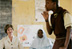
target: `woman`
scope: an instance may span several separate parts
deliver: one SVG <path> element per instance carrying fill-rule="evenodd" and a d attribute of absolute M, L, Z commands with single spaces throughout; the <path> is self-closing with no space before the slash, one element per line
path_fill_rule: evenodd
<path fill-rule="evenodd" d="M 37 36 L 34 40 L 30 48 L 31 49 L 51 49 L 52 47 L 51 43 L 47 38 L 45 33 L 40 29 L 39 28 L 37 35 Z"/>
<path fill-rule="evenodd" d="M 8 36 L 3 38 L 4 39 L 0 40 L 0 49 L 4 49 L 2 48 L 9 49 L 23 49 L 22 45 L 20 43 L 16 37 L 14 35 L 13 37 L 13 32 L 14 30 L 12 25 L 8 24 L 7 24 L 4 29 L 5 30 L 5 34 L 6 32 Z"/>

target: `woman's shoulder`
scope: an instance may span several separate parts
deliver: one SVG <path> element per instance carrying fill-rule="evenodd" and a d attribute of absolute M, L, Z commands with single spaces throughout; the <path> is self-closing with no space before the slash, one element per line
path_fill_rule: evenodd
<path fill-rule="evenodd" d="M 6 39 L 7 41 L 7 36 L 3 37 L 0 41 L 1 42 L 5 41 Z"/>

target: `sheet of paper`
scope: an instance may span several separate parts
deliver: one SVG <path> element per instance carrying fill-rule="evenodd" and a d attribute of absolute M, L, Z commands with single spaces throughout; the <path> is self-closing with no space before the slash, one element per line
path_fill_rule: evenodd
<path fill-rule="evenodd" d="M 18 33 L 18 38 L 25 48 L 26 47 L 30 47 L 30 46 L 32 42 L 36 36 L 37 35 L 37 31 L 40 29 L 43 29 L 43 25 L 18 25 L 17 29 Z"/>

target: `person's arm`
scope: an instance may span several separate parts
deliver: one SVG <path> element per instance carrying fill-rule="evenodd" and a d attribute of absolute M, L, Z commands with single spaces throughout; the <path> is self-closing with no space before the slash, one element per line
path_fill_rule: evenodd
<path fill-rule="evenodd" d="M 0 40 L 0 49 L 3 49 L 4 48 L 4 44 L 3 40 L 4 39 Z"/>
<path fill-rule="evenodd" d="M 60 47 L 60 49 L 67 49 L 70 39 L 70 34 L 72 31 L 71 26 L 72 28 L 72 17 L 69 13 L 65 13 L 64 18 L 64 25 L 66 30 L 67 30 L 66 34 L 66 38 L 65 42 L 64 47 Z"/>
<path fill-rule="evenodd" d="M 70 36 L 71 30 L 71 26 L 69 26 L 68 28 L 67 26 L 67 31 L 66 38 L 64 46 L 67 48 L 70 40 Z"/>
<path fill-rule="evenodd" d="M 59 49 L 67 49 L 70 39 L 71 27 L 69 27 L 71 26 L 67 27 L 66 39 L 65 42 L 64 47 L 60 47 Z"/>
<path fill-rule="evenodd" d="M 49 35 L 53 34 L 52 33 L 52 29 L 50 25 L 49 24 L 49 19 L 48 21 L 49 15 L 47 11 L 44 11 L 42 14 L 44 18 L 46 23 L 46 27 Z"/>
<path fill-rule="evenodd" d="M 52 33 L 52 30 L 50 24 L 49 26 L 49 22 L 46 22 L 46 27 L 49 35 L 53 34 Z"/>

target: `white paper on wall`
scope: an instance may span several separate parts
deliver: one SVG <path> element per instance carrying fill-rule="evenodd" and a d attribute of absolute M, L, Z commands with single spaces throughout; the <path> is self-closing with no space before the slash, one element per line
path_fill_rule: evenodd
<path fill-rule="evenodd" d="M 40 29 L 43 29 L 43 25 L 18 25 L 17 28 L 18 34 L 18 38 L 25 48 L 26 47 L 30 47 L 30 46 L 32 42 L 36 36 L 37 35 L 37 31 Z"/>
<path fill-rule="evenodd" d="M 35 0 L 35 16 L 36 20 L 35 18 L 36 22 L 44 22 L 44 19 L 42 15 L 41 14 L 44 10 L 45 12 L 45 0 Z"/>
<path fill-rule="evenodd" d="M 38 22 L 45 22 L 45 21 L 42 15 L 40 14 L 43 13 L 44 10 L 45 12 L 45 0 L 35 0 L 35 21 Z M 51 15 L 51 14 L 54 12 L 49 12 L 50 17 Z M 60 5 L 60 0 L 59 2 L 59 7 Z"/>

